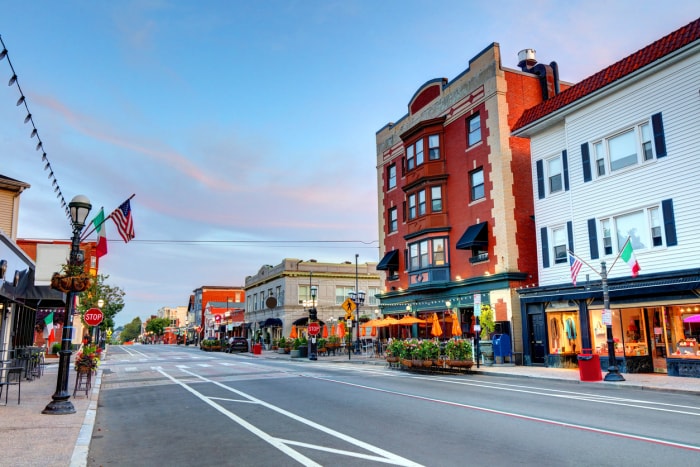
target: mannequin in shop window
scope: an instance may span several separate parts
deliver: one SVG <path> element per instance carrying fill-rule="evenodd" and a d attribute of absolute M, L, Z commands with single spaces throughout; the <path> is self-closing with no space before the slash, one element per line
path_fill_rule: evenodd
<path fill-rule="evenodd" d="M 566 318 L 565 323 L 565 331 L 571 347 L 574 353 L 576 352 L 576 339 L 577 335 L 575 321 L 571 318 Z"/>
<path fill-rule="evenodd" d="M 560 344 L 560 331 L 559 322 L 556 317 L 552 317 L 550 321 L 550 331 L 552 343 L 552 349 L 553 347 L 557 353 L 560 347 L 559 342 Z"/>

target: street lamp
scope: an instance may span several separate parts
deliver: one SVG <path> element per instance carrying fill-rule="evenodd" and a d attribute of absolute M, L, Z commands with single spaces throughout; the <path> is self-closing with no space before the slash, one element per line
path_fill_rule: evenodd
<path fill-rule="evenodd" d="M 68 382 L 71 351 L 72 332 L 73 328 L 72 321 L 75 308 L 76 291 L 72 289 L 66 293 L 66 302 L 61 346 L 57 379 L 56 390 L 52 396 L 52 400 L 41 413 L 46 414 L 72 414 L 76 412 L 75 408 L 70 400 L 70 394 L 68 390 Z M 80 249 L 80 236 L 92 206 L 88 198 L 83 195 L 77 195 L 70 201 L 69 206 L 73 233 L 71 241 L 71 247 L 69 261 L 69 266 L 83 268 L 84 257 Z"/>
<path fill-rule="evenodd" d="M 309 308 L 309 312 L 308 321 L 309 325 L 317 322 L 317 311 L 315 307 L 315 300 L 317 295 L 318 287 L 316 286 L 310 286 L 310 292 L 312 300 L 311 308 Z M 309 335 L 309 360 L 317 360 L 317 335 Z"/>
<path fill-rule="evenodd" d="M 352 301 L 356 303 L 356 318 L 355 322 L 356 332 L 356 346 L 355 351 L 359 354 L 360 346 L 360 331 L 359 327 L 360 309 L 361 306 L 364 305 L 365 297 L 365 292 L 360 290 L 359 290 L 358 267 L 358 260 L 359 254 L 355 254 L 355 277 L 356 281 L 355 287 L 355 291 L 349 292 L 349 296 Z"/>
<path fill-rule="evenodd" d="M 101 332 L 100 325 L 96 326 L 95 327 L 95 334 L 94 341 L 95 345 L 100 347 L 104 349 L 104 347 L 101 342 Z M 103 308 L 105 303 L 103 299 L 101 297 L 97 302 L 97 306 L 101 312 Z"/>

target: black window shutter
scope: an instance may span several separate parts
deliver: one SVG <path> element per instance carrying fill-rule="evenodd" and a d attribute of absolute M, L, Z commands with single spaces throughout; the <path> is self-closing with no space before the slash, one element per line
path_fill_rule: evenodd
<path fill-rule="evenodd" d="M 567 151 L 563 149 L 562 154 L 563 175 L 564 181 L 564 187 L 565 191 L 569 191 L 569 183 L 568 164 Z"/>
<path fill-rule="evenodd" d="M 567 225 L 568 246 L 568 249 L 572 252 L 574 252 L 573 230 L 572 222 L 568 220 Z"/>
<path fill-rule="evenodd" d="M 590 253 L 591 259 L 599 259 L 598 245 L 596 225 L 596 219 L 592 218 L 587 221 L 588 226 L 589 244 Z"/>
<path fill-rule="evenodd" d="M 543 160 L 538 160 L 536 164 L 537 175 L 538 197 L 539 199 L 543 199 L 545 196 L 544 178 L 543 167 Z"/>
<path fill-rule="evenodd" d="M 662 117 L 661 112 L 656 114 L 652 115 L 652 124 L 656 154 L 657 158 L 665 157 L 667 154 L 666 148 L 664 131 Z"/>
<path fill-rule="evenodd" d="M 590 160 L 590 156 L 588 143 L 583 143 L 581 146 L 581 154 L 582 160 L 583 174 L 584 182 L 589 182 L 592 180 Z"/>
<path fill-rule="evenodd" d="M 542 255 L 542 262 L 543 268 L 547 268 L 550 266 L 549 261 L 548 239 L 547 232 L 547 228 L 542 226 L 541 231 Z"/>
<path fill-rule="evenodd" d="M 673 204 L 673 199 L 667 199 L 662 201 L 662 210 L 664 225 L 666 241 L 666 246 L 677 246 L 677 241 Z"/>
<path fill-rule="evenodd" d="M 407 219 L 407 213 L 406 208 L 407 210 L 407 204 L 405 200 L 404 200 L 402 204 L 402 222 L 404 222 L 405 223 Z"/>

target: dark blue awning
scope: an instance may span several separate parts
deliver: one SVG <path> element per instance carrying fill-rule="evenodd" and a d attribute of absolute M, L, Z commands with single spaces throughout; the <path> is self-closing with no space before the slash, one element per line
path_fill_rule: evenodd
<path fill-rule="evenodd" d="M 383 270 L 398 271 L 399 267 L 399 255 L 398 250 L 393 250 L 385 254 L 385 255 L 375 268 L 378 270 Z"/>
<path fill-rule="evenodd" d="M 473 247 L 484 246 L 488 246 L 488 234 L 487 221 L 468 227 L 458 242 L 457 241 L 456 249 L 470 249 Z"/>
<path fill-rule="evenodd" d="M 278 318 L 268 318 L 261 327 L 282 327 L 283 325 L 282 320 Z"/>

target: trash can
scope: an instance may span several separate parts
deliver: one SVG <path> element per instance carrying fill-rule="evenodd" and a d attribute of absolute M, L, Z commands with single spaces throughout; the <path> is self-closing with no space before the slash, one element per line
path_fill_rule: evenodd
<path fill-rule="evenodd" d="M 506 334 L 495 334 L 492 339 L 493 354 L 495 359 L 496 363 L 505 363 L 505 357 L 512 358 L 511 341 L 510 336 Z"/>
<path fill-rule="evenodd" d="M 580 375 L 580 380 L 590 382 L 603 380 L 599 356 L 593 353 L 591 349 L 582 349 L 582 353 L 577 356 Z"/>
<path fill-rule="evenodd" d="M 256 355 L 260 355 L 262 350 L 262 344 L 258 343 L 255 343 L 253 346 L 253 354 Z"/>

